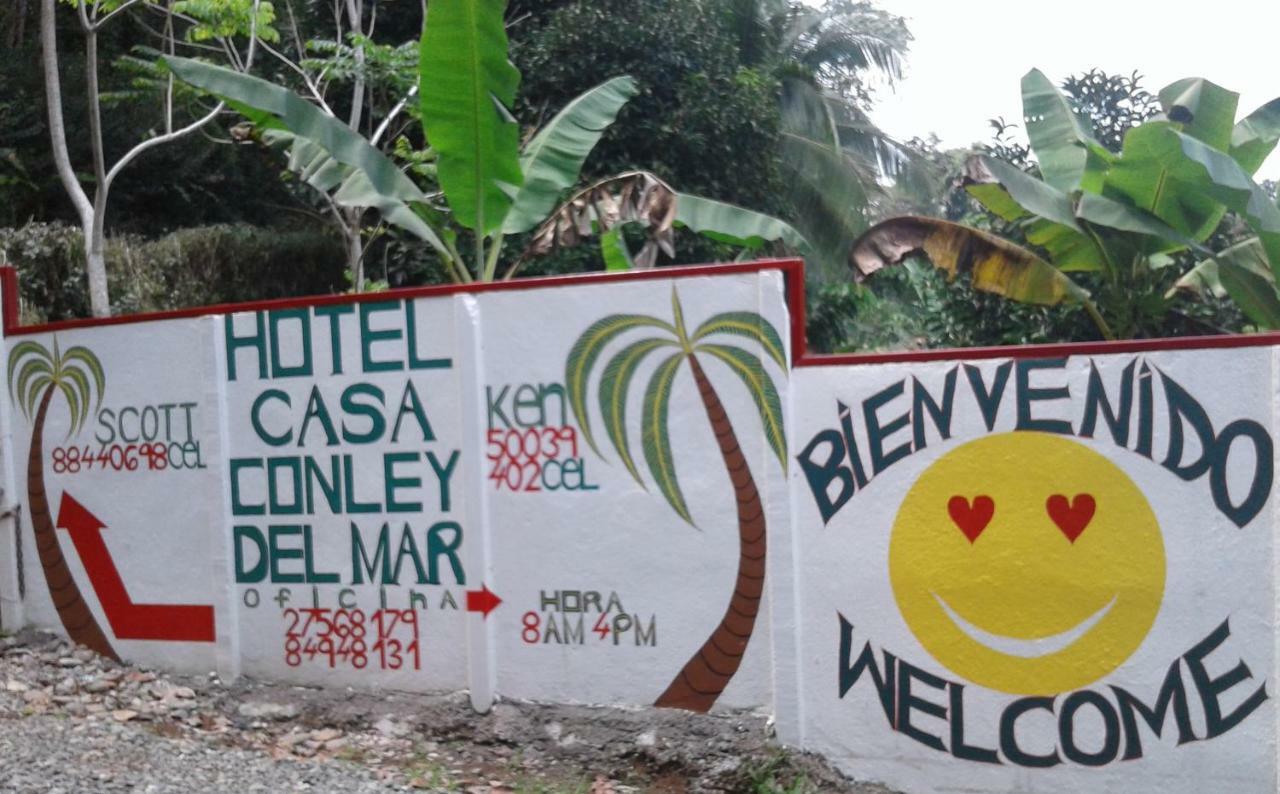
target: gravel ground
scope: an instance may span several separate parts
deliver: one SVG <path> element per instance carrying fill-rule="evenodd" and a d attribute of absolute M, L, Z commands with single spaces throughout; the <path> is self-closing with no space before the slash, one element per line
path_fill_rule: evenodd
<path fill-rule="evenodd" d="M 608 708 L 501 702 L 488 715 L 475 715 L 463 694 L 434 695 L 318 689 L 242 680 L 226 685 L 215 676 L 183 678 L 116 664 L 50 635 L 28 632 L 0 639 L 0 792 L 328 792 L 421 791 L 469 794 L 692 794 L 696 792 L 749 792 L 761 794 L 893 794 L 884 788 L 851 782 L 817 757 L 780 750 L 773 742 L 766 716 L 752 711 L 697 715 L 672 710 Z"/>
<path fill-rule="evenodd" d="M 371 772 L 352 763 L 275 760 L 263 753 L 211 745 L 197 740 L 169 738 L 128 725 L 107 722 L 73 721 L 63 717 L 37 715 L 20 720 L 11 716 L 0 721 L 0 792 L 63 794 L 134 791 L 161 794 L 194 792 L 288 792 L 303 791 L 382 792 L 390 789 Z"/>

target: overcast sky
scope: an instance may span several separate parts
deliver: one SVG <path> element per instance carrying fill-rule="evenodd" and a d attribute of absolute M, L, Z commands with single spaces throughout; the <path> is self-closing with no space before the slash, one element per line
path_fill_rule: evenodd
<path fill-rule="evenodd" d="M 1021 123 L 1020 77 L 1037 66 L 1056 83 L 1068 75 L 1097 67 L 1112 73 L 1142 72 L 1144 88 L 1152 92 L 1182 77 L 1200 76 L 1241 94 L 1239 118 L 1280 94 L 1280 71 L 1275 53 L 1280 45 L 1280 0 L 1163 0 L 1072 0 L 1068 3 L 1039 0 L 876 0 L 876 5 L 906 18 L 914 38 L 906 65 L 906 78 L 893 91 L 881 89 L 879 107 L 873 115 L 880 127 L 898 138 L 936 132 L 947 147 L 962 147 L 991 138 L 986 120 L 998 116 Z M 1280 156 L 1277 152 L 1264 164 L 1258 178 L 1280 179 Z"/>

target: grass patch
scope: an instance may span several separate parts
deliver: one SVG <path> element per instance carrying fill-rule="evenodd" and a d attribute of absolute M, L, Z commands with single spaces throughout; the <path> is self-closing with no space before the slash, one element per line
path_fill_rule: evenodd
<path fill-rule="evenodd" d="M 447 767 L 439 760 L 427 758 L 423 751 L 418 751 L 414 756 L 402 769 L 403 773 L 409 780 L 411 787 L 418 788 L 423 788 L 433 791 L 459 791 L 461 786 L 450 779 Z"/>
<path fill-rule="evenodd" d="M 741 769 L 745 790 L 754 794 L 819 794 L 818 788 L 810 781 L 804 771 L 797 768 L 788 754 L 784 752 L 779 752 L 767 759 L 746 765 Z"/>

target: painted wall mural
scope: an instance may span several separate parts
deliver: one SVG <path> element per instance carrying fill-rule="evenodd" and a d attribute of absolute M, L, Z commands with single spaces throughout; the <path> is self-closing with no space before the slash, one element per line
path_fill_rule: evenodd
<path fill-rule="evenodd" d="M 1272 791 L 1276 790 L 1275 459 L 1277 340 L 1265 337 L 980 352 L 974 356 L 816 357 L 804 354 L 800 263 L 780 262 L 232 307 L 230 311 L 28 329 L 15 327 L 11 274 L 4 274 L 7 390 L 0 404 L 0 488 L 21 510 L 0 521 L 0 625 L 51 627 L 107 655 L 171 668 L 338 686 L 467 691 L 478 710 L 502 696 L 570 702 L 771 710 L 783 741 L 824 753 L 855 775 L 911 791 Z"/>
<path fill-rule="evenodd" d="M 626 410 L 632 378 L 648 354 L 660 351 L 664 354 L 645 387 L 640 419 L 643 454 L 655 484 L 672 509 L 689 525 L 695 526 L 674 465 L 669 421 L 675 378 L 683 364 L 687 364 L 728 475 L 736 505 L 738 544 L 737 573 L 727 610 L 712 633 L 656 700 L 654 705 L 705 712 L 714 704 L 736 673 L 753 634 L 764 591 L 767 546 L 765 513 L 760 493 L 730 417 L 699 356 L 720 361 L 741 381 L 756 407 L 763 435 L 781 466 L 786 467 L 786 443 L 781 399 L 772 379 L 758 356 L 743 347 L 710 340 L 725 338 L 758 346 L 785 372 L 787 355 L 777 330 L 758 313 L 741 311 L 717 313 L 689 332 L 679 297 L 673 286 L 671 321 L 635 314 L 613 314 L 593 323 L 578 339 L 567 358 L 565 378 L 574 415 L 589 446 L 600 454 L 591 432 L 586 388 L 593 366 L 607 345 L 630 330 L 643 329 L 647 334 L 623 347 L 604 367 L 599 383 L 599 407 L 606 432 L 620 461 L 639 484 L 645 485 L 631 454 Z"/>
<path fill-rule="evenodd" d="M 805 744 L 849 759 L 865 773 L 912 790 L 1271 790 L 1275 784 L 1273 693 L 1275 670 L 1274 517 L 1269 507 L 1274 478 L 1275 348 L 1247 348 L 798 369 L 792 391 L 799 472 L 795 530 L 799 534 Z"/>

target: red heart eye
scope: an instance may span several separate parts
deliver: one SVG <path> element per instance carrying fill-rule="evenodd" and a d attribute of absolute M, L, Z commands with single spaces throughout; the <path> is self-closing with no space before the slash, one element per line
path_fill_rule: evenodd
<path fill-rule="evenodd" d="M 1061 494 L 1050 495 L 1046 502 L 1046 509 L 1049 516 L 1071 543 L 1075 541 L 1089 524 L 1096 511 L 1096 502 L 1092 495 L 1086 493 L 1075 495 L 1069 502 L 1066 496 Z"/>
<path fill-rule="evenodd" d="M 990 523 L 994 513 L 994 502 L 991 497 L 984 495 L 976 495 L 972 501 L 961 495 L 955 495 L 948 501 L 948 512 L 951 518 L 972 544 Z"/>

